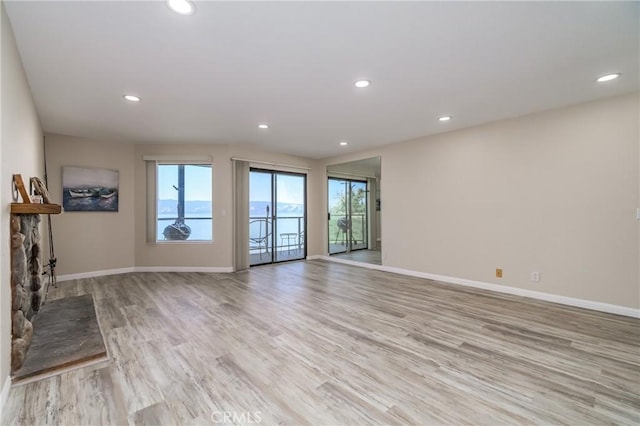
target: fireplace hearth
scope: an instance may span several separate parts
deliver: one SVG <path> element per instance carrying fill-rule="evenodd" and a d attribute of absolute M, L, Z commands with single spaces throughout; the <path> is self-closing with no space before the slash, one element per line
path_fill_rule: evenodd
<path fill-rule="evenodd" d="M 11 278 L 12 300 L 12 334 L 11 367 L 12 374 L 22 366 L 33 335 L 33 320 L 46 299 L 48 280 L 42 280 L 41 239 L 39 227 L 41 220 L 40 213 L 24 213 L 22 214 L 12 214 L 10 223 L 11 231 Z M 31 209 L 38 208 L 31 205 Z"/>

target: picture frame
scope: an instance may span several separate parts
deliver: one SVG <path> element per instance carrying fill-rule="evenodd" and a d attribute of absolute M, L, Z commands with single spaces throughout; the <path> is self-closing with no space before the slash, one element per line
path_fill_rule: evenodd
<path fill-rule="evenodd" d="M 118 212 L 119 206 L 119 171 L 117 170 L 90 167 L 72 166 L 63 166 L 62 174 L 63 194 L 63 206 L 65 211 L 70 212 Z"/>

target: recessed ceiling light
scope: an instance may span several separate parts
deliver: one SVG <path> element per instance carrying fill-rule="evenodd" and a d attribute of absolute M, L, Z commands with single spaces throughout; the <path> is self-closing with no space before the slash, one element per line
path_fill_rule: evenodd
<path fill-rule="evenodd" d="M 258 124 L 258 126 L 257 127 L 261 129 L 268 129 L 269 127 L 269 125 L 267 124 Z"/>
<path fill-rule="evenodd" d="M 195 11 L 195 6 L 190 1 L 186 0 L 167 0 L 167 5 L 175 12 L 181 15 L 192 15 Z"/>
<path fill-rule="evenodd" d="M 370 86 L 371 82 L 368 80 L 359 80 L 354 83 L 355 87 L 360 88 L 365 88 L 369 86 Z"/>
<path fill-rule="evenodd" d="M 348 142 L 346 141 L 340 141 L 339 144 L 341 146 L 347 146 L 348 144 Z"/>
<path fill-rule="evenodd" d="M 442 122 L 450 121 L 453 118 L 450 116 L 440 116 L 438 120 Z"/>
<path fill-rule="evenodd" d="M 141 100 L 141 98 L 137 96 L 133 95 L 124 95 L 123 98 L 128 101 L 133 102 L 140 102 Z"/>
<path fill-rule="evenodd" d="M 611 74 L 604 75 L 596 79 L 597 82 L 607 82 L 618 78 L 622 74 L 618 73 L 613 73 Z"/>

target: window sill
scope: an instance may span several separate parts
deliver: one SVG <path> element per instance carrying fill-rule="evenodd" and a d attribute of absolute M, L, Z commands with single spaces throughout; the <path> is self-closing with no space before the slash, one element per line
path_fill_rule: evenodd
<path fill-rule="evenodd" d="M 158 240 L 160 241 L 151 242 L 148 244 L 163 245 L 210 245 L 214 243 L 214 240 L 194 240 L 190 241 L 186 240 L 175 240 L 171 241 L 163 240 Z"/>

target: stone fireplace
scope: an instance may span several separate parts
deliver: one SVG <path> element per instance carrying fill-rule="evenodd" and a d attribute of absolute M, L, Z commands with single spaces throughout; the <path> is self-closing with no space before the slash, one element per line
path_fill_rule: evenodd
<path fill-rule="evenodd" d="M 23 364 L 27 350 L 31 342 L 33 331 L 32 319 L 39 310 L 43 303 L 46 295 L 46 289 L 42 285 L 41 241 L 40 237 L 39 226 L 41 219 L 39 214 L 11 214 L 11 277 L 12 299 L 12 341 L 11 368 L 12 372 L 17 371 Z"/>

